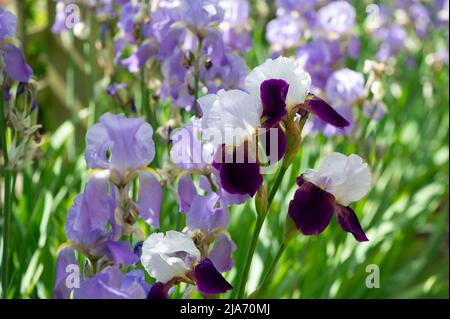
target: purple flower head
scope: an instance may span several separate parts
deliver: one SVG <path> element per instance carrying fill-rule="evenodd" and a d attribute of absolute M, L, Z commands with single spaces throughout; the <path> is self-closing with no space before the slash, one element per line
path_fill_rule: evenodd
<path fill-rule="evenodd" d="M 425 38 L 428 32 L 428 29 L 431 23 L 431 20 L 430 13 L 426 7 L 420 3 L 414 3 L 409 9 L 409 13 L 410 17 L 412 20 L 417 34 L 419 38 Z"/>
<path fill-rule="evenodd" d="M 180 9 L 181 18 L 187 25 L 192 27 L 196 30 L 203 30 L 207 25 L 220 23 L 224 17 L 224 10 L 218 5 L 218 1 L 214 0 L 186 0 L 182 2 Z"/>
<path fill-rule="evenodd" d="M 302 35 L 301 21 L 299 18 L 288 15 L 283 15 L 285 16 L 278 17 L 272 20 L 267 24 L 266 31 L 266 36 L 267 40 L 270 44 L 274 45 L 276 49 L 280 50 L 292 47 L 294 45 L 301 39 Z"/>
<path fill-rule="evenodd" d="M 321 30 L 327 33 L 332 36 L 335 35 L 339 36 L 344 34 L 349 33 L 355 24 L 356 12 L 353 6 L 346 1 L 335 1 L 328 4 L 320 9 L 317 14 L 317 27 Z"/>
<path fill-rule="evenodd" d="M 377 59 L 384 61 L 397 54 L 400 50 L 404 48 L 407 37 L 407 31 L 401 26 L 395 24 L 386 28 L 382 28 L 378 30 L 374 36 L 381 44 L 379 49 L 376 55 Z"/>
<path fill-rule="evenodd" d="M 305 235 L 309 235 L 318 234 L 324 231 L 330 222 L 334 212 L 337 216 L 338 222 L 344 231 L 352 233 L 357 241 L 366 241 L 368 240 L 353 210 L 348 206 L 351 202 L 359 200 L 368 193 L 371 185 L 371 175 L 367 165 L 362 160 L 359 156 L 355 155 L 346 156 L 339 153 L 331 153 L 325 159 L 318 170 L 307 170 L 297 181 L 299 188 L 289 206 L 289 215 L 293 220 L 298 230 Z"/>
<path fill-rule="evenodd" d="M 334 65 L 339 63 L 343 60 L 343 55 L 338 41 L 329 41 L 319 40 L 307 44 L 301 47 L 297 51 L 297 61 L 307 72 L 311 74 L 313 88 L 324 89 L 329 76 L 332 72 Z"/>
<path fill-rule="evenodd" d="M 241 26 L 247 23 L 250 13 L 250 6 L 248 0 L 219 0 L 219 5 L 224 11 L 224 16 L 223 21 L 233 27 Z"/>
<path fill-rule="evenodd" d="M 0 42 L 1 42 L 6 39 L 13 38 L 15 37 L 17 20 L 15 15 L 9 11 L 5 11 L 1 5 L 0 6 Z"/>
<path fill-rule="evenodd" d="M 278 8 L 284 9 L 287 12 L 296 11 L 303 12 L 311 10 L 313 10 L 315 6 L 322 2 L 324 2 L 324 0 L 277 0 L 276 3 Z"/>
<path fill-rule="evenodd" d="M 127 118 L 123 115 L 114 115 L 110 113 L 106 113 L 100 117 L 100 123 L 96 124 L 88 130 L 86 138 L 86 148 L 85 155 L 87 163 L 91 168 L 114 169 L 118 171 L 123 177 L 130 171 L 135 171 L 141 167 L 145 167 L 153 160 L 155 153 L 154 143 L 152 138 L 153 132 L 152 127 L 141 118 Z"/>
<path fill-rule="evenodd" d="M 152 161 L 155 154 L 154 143 L 152 139 L 153 130 L 150 125 L 141 118 L 127 118 L 122 115 L 114 115 L 109 112 L 100 117 L 100 123 L 96 124 L 88 130 L 86 138 L 86 147 L 85 154 L 86 160 L 89 166 L 94 169 L 105 169 L 101 172 L 108 175 L 109 179 L 115 184 L 125 188 L 136 174 L 140 183 L 139 192 L 139 199 L 136 204 L 140 217 L 149 224 L 155 227 L 159 227 L 159 214 L 162 198 L 162 192 L 160 183 L 154 171 L 145 167 Z"/>
<path fill-rule="evenodd" d="M 328 99 L 334 104 L 346 104 L 351 105 L 365 96 L 364 88 L 365 82 L 364 77 L 362 73 L 351 70 L 347 68 L 345 68 L 333 72 L 329 78 L 326 85 L 325 92 Z"/>

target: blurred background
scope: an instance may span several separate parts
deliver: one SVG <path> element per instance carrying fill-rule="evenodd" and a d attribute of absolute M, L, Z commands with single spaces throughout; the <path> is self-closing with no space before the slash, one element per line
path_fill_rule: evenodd
<path fill-rule="evenodd" d="M 354 135 L 326 137 L 322 134 L 307 134 L 299 158 L 289 170 L 272 207 L 273 211 L 263 229 L 250 275 L 249 287 L 254 288 L 268 263 L 273 257 L 280 242 L 289 199 L 293 197 L 295 177 L 306 168 L 316 166 L 327 152 L 333 150 L 345 153 L 359 152 L 369 161 L 375 178 L 374 189 L 354 207 L 370 240 L 368 244 L 358 245 L 352 237 L 341 231 L 335 222 L 320 236 L 298 236 L 294 244 L 290 245 L 278 266 L 274 279 L 271 295 L 276 298 L 449 298 L 449 270 L 448 211 L 449 162 L 448 135 L 449 122 L 448 27 L 429 28 L 426 37 L 417 40 L 395 55 L 395 70 L 383 77 L 385 115 L 376 121 L 362 117 L 360 127 Z M 120 112 L 117 101 L 106 93 L 110 58 L 94 36 L 87 39 L 69 34 L 55 35 L 52 31 L 56 13 L 56 2 L 51 0 L 0 0 L 2 6 L 18 15 L 18 36 L 28 62 L 33 69 L 37 87 L 38 123 L 42 124 L 41 154 L 16 177 L 10 240 L 12 249 L 9 265 L 8 298 L 51 298 L 55 277 L 55 265 L 58 248 L 66 241 L 64 230 L 66 214 L 74 198 L 82 189 L 88 173 L 83 155 L 84 139 L 90 116 L 87 107 L 94 97 L 97 108 L 94 116 L 97 120 L 104 111 Z M 244 57 L 250 69 L 264 61 L 274 51 L 266 36 L 266 24 L 276 16 L 276 1 L 250 1 L 251 8 L 249 22 L 253 44 Z M 233 257 L 236 266 L 226 277 L 232 281 L 242 266 L 247 250 L 251 227 L 242 227 L 253 223 L 253 202 L 232 209 L 230 233 L 238 248 Z M 365 60 L 374 58 L 380 46 L 364 28 L 370 1 L 352 1 L 357 13 L 357 31 L 360 37 L 360 54 L 358 58 L 345 60 L 345 65 L 362 72 Z M 162 212 L 162 229 L 168 229 L 178 211 L 177 201 L 166 191 Z M 380 270 L 380 287 L 372 290 L 366 287 L 367 265 L 376 264 Z M 167 103 L 155 99 L 157 116 L 161 125 L 170 119 Z M 124 73 L 120 81 L 129 83 L 128 94 L 139 100 L 139 83 Z M 432 57 L 443 48 L 448 56 L 440 62 Z M 94 18 L 89 26 L 93 29 L 100 27 Z M 433 6 L 435 1 L 422 1 L 428 6 Z M 164 149 L 163 141 L 159 141 L 158 148 Z"/>

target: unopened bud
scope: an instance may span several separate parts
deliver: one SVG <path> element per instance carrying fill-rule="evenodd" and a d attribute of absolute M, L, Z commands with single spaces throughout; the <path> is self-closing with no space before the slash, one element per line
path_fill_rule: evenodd
<path fill-rule="evenodd" d="M 258 190 L 255 197 L 255 205 L 257 213 L 259 217 L 264 218 L 266 216 L 268 208 L 268 201 L 267 190 L 264 184 L 262 184 Z"/>

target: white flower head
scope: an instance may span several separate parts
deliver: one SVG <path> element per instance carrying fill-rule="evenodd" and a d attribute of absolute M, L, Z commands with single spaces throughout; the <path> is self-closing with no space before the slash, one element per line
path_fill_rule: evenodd
<path fill-rule="evenodd" d="M 297 105 L 303 103 L 310 89 L 311 83 L 311 76 L 302 67 L 298 62 L 292 59 L 284 57 L 278 57 L 276 60 L 268 59 L 262 64 L 252 70 L 246 78 L 246 87 L 251 94 L 260 97 L 260 86 L 265 80 L 276 79 L 283 80 L 288 83 L 289 87 L 286 99 L 286 103 L 287 107 Z"/>
<path fill-rule="evenodd" d="M 175 277 L 183 277 L 191 268 L 193 262 L 200 259 L 201 255 L 199 251 L 190 237 L 183 233 L 175 231 L 167 231 L 165 236 L 163 233 L 155 233 L 150 235 L 148 239 L 144 241 L 142 249 L 141 261 L 144 267 L 154 279 L 162 283 L 166 283 Z"/>
<path fill-rule="evenodd" d="M 317 170 L 311 169 L 306 170 L 303 176 L 305 180 L 312 183 L 333 195 L 338 203 L 344 206 L 348 206 L 352 202 L 357 201 L 366 195 L 370 189 L 372 180 L 371 173 L 367 164 L 363 162 L 362 158 L 354 154 L 348 156 L 335 152 L 328 155 Z"/>
<path fill-rule="evenodd" d="M 215 137 L 211 142 L 217 145 L 224 144 L 238 146 L 250 138 L 261 124 L 260 120 L 262 113 L 262 106 L 259 101 L 249 94 L 240 90 L 221 90 L 216 94 L 209 94 L 198 99 L 203 112 L 202 123 L 202 128 L 206 131 L 207 135 Z"/>

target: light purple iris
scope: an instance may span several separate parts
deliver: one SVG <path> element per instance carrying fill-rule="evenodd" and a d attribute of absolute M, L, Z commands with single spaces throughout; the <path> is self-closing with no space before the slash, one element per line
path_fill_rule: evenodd
<path fill-rule="evenodd" d="M 15 37 L 17 20 L 15 15 L 9 11 L 5 11 L 1 5 L 0 6 L 0 42 L 6 39 Z"/>
<path fill-rule="evenodd" d="M 394 56 L 398 52 L 405 47 L 405 42 L 407 38 L 407 32 L 402 26 L 395 24 L 378 30 L 377 30 L 374 36 L 381 43 L 378 51 L 376 54 L 377 59 L 384 61 Z"/>
<path fill-rule="evenodd" d="M 90 168 L 95 169 L 115 169 L 123 178 L 127 173 L 136 171 L 139 167 L 146 167 L 153 159 L 155 155 L 155 149 L 152 137 L 153 133 L 152 127 L 141 118 L 127 118 L 123 115 L 115 115 L 110 113 L 106 113 L 100 117 L 100 122 L 96 124 L 88 130 L 86 137 L 86 143 L 85 158 Z"/>
<path fill-rule="evenodd" d="M 197 30 L 203 30 L 207 25 L 212 24 L 217 24 L 221 22 L 224 17 L 224 10 L 218 5 L 218 1 L 214 0 L 186 0 L 182 1 L 180 14 L 183 21 L 188 25 L 192 27 Z"/>
<path fill-rule="evenodd" d="M 280 47 L 280 49 L 284 49 L 289 48 L 298 43 L 302 36 L 301 20 L 297 17 L 293 17 L 289 15 L 283 15 L 285 16 L 278 17 L 272 20 L 267 24 L 266 31 L 266 37 L 269 43 Z"/>
<path fill-rule="evenodd" d="M 313 88 L 315 88 L 323 90 L 332 71 L 335 65 L 342 62 L 344 56 L 338 41 L 317 40 L 317 41 L 312 42 L 298 48 L 297 53 L 297 58 L 302 67 L 311 75 Z"/>
<path fill-rule="evenodd" d="M 320 9 L 317 14 L 317 27 L 324 32 L 333 33 L 340 35 L 344 34 L 349 33 L 355 24 L 356 12 L 354 8 L 351 4 L 346 1 L 335 1 L 331 2 L 325 6 Z"/>

